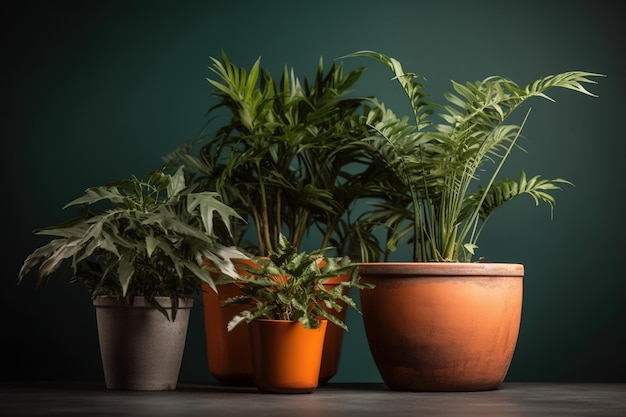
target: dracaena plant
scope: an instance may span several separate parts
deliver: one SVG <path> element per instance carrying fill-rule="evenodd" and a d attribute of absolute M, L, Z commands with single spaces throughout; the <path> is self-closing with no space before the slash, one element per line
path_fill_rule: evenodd
<path fill-rule="evenodd" d="M 212 78 L 208 79 L 217 102 L 209 111 L 210 118 L 207 130 L 218 120 L 226 121 L 196 143 L 185 144 L 167 157 L 165 161 L 173 161 L 194 168 L 194 183 L 202 184 L 202 188 L 219 190 L 224 202 L 237 209 L 253 229 L 252 245 L 239 240 L 244 233 L 235 233 L 235 243 L 261 256 L 277 250 L 279 237 L 284 234 L 295 247 L 299 247 L 307 234 L 314 230 L 319 233 L 318 248 L 333 246 L 340 255 L 346 254 L 351 225 L 349 214 L 357 198 L 367 192 L 368 181 L 358 174 L 364 170 L 357 168 L 369 164 L 368 142 L 361 140 L 368 135 L 362 117 L 364 98 L 350 96 L 351 89 L 362 73 L 362 68 L 345 73 L 342 65 L 333 65 L 325 71 L 322 58 L 312 80 L 297 78 L 294 69 L 284 68 L 279 80 L 261 66 L 260 57 L 249 70 L 234 65 L 223 52 L 220 60 L 212 58 Z M 199 149 L 197 157 L 193 152 L 198 145 Z"/>
<path fill-rule="evenodd" d="M 318 328 L 320 319 L 326 319 L 346 330 L 348 326 L 329 311 L 340 311 L 344 306 L 349 306 L 359 311 L 355 303 L 345 290 L 349 288 L 371 288 L 370 284 L 360 284 L 358 274 L 354 273 L 354 264 L 346 257 L 326 257 L 325 254 L 331 247 L 314 250 L 310 252 L 299 252 L 288 240 L 285 236 L 281 234 L 276 250 L 270 253 L 268 257 L 252 257 L 253 263 L 234 260 L 239 266 L 242 273 L 236 279 L 226 276 L 220 280 L 221 283 L 232 282 L 240 287 L 242 294 L 225 300 L 222 305 L 226 307 L 232 305 L 243 304 L 250 307 L 234 316 L 227 326 L 229 331 L 241 323 L 260 318 L 296 321 L 301 322 L 305 328 Z M 343 275 L 350 275 L 350 279 L 341 280 L 338 284 L 327 285 L 328 279 Z"/>
<path fill-rule="evenodd" d="M 136 177 L 106 185 L 87 189 L 83 196 L 72 201 L 64 207 L 80 206 L 80 215 L 66 222 L 37 230 L 35 234 L 49 236 L 51 240 L 31 253 L 25 260 L 19 273 L 18 284 L 32 270 L 37 268 L 37 288 L 42 287 L 55 272 L 67 261 L 71 267 L 72 281 L 79 280 L 83 282 L 92 298 L 103 295 L 129 301 L 136 295 L 145 296 L 149 303 L 160 309 L 167 316 L 165 310 L 160 307 L 154 297 L 171 297 L 174 317 L 178 303 L 176 298 L 192 296 L 203 281 L 216 288 L 209 271 L 204 265 L 207 258 L 225 274 L 236 275 L 230 258 L 242 255 L 237 248 L 222 246 L 214 232 L 216 222 L 229 231 L 232 218 L 238 218 L 237 212 L 220 201 L 216 192 L 197 191 L 185 185 L 184 173 L 182 165 L 173 174 L 160 170 L 151 173 L 145 181 Z"/>
<path fill-rule="evenodd" d="M 584 87 L 602 74 L 574 71 L 541 77 L 522 87 L 506 77 L 493 76 L 477 82 L 451 83 L 455 93 L 446 93 L 447 104 L 439 105 L 430 101 L 430 96 L 424 92 L 423 76 L 405 71 L 397 59 L 372 51 L 359 51 L 346 57 L 363 57 L 377 61 L 390 69 L 409 101 L 411 116 L 400 117 L 375 99 L 366 121 L 373 133 L 372 142 L 376 150 L 377 160 L 368 168 L 382 181 L 380 197 L 374 208 L 361 218 L 360 227 L 368 233 L 382 225 L 386 231 L 386 248 L 380 250 L 371 240 L 363 239 L 362 250 L 364 259 L 376 258 L 381 250 L 387 257 L 403 238 L 413 245 L 412 257 L 414 261 L 435 262 L 470 261 L 475 254 L 478 239 L 488 220 L 497 208 L 522 195 L 530 195 L 537 205 L 541 202 L 547 203 L 552 211 L 556 200 L 551 192 L 570 182 L 562 178 L 547 179 L 537 175 L 530 177 L 522 170 L 518 180 L 499 179 L 498 174 L 512 151 L 518 146 L 517 142 L 529 112 L 519 125 L 509 123 L 509 118 L 524 102 L 535 97 L 552 100 L 547 94 L 548 90 L 561 88 L 596 97 Z M 364 236 L 373 236 L 363 231 Z"/>

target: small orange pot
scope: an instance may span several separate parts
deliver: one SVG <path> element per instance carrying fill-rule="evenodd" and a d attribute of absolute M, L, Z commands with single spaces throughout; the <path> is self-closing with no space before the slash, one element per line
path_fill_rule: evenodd
<path fill-rule="evenodd" d="M 251 306 L 235 305 L 228 307 L 221 307 L 221 302 L 236 295 L 242 295 L 241 290 L 234 284 L 227 284 L 219 286 L 217 295 L 207 284 L 202 284 L 203 308 L 208 364 L 210 374 L 222 383 L 238 385 L 253 385 L 253 373 L 248 326 L 245 322 L 241 323 L 230 332 L 226 329 L 228 322 L 236 315 Z M 338 371 L 342 346 L 344 330 L 331 323 L 327 328 L 319 377 L 319 384 L 326 384 Z M 350 279 L 350 273 L 325 281 L 331 287 L 342 281 Z M 347 306 L 342 305 L 343 309 L 339 312 L 327 310 L 345 323 Z"/>
<path fill-rule="evenodd" d="M 267 393 L 301 394 L 314 392 L 318 385 L 320 368 L 325 335 L 327 326 L 327 320 L 321 320 L 319 328 L 315 329 L 306 329 L 300 322 L 294 321 L 258 319 L 250 322 L 249 327 L 252 356 L 254 383 L 260 391 Z"/>
<path fill-rule="evenodd" d="M 375 288 L 360 292 L 361 304 L 366 335 L 372 356 L 385 384 L 392 390 L 421 391 L 476 391 L 496 389 L 503 382 L 511 362 L 517 341 L 521 317 L 523 265 L 488 263 L 372 263 L 358 266 L 362 282 L 375 284 Z"/>

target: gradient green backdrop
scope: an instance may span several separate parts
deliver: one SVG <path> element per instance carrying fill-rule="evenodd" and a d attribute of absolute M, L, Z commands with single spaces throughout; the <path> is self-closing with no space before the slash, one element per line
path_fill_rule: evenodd
<path fill-rule="evenodd" d="M 90 186 L 145 173 L 159 166 L 161 157 L 197 133 L 212 102 L 208 77 L 209 56 L 218 57 L 223 48 L 237 65 L 249 67 L 260 55 L 264 66 L 279 72 L 285 64 L 294 67 L 299 75 L 312 75 L 321 56 L 327 62 L 355 50 L 374 49 L 400 59 L 406 69 L 426 75 L 429 94 L 439 101 L 452 80 L 464 82 L 501 74 L 522 83 L 541 76 L 569 70 L 587 70 L 608 75 L 592 88 L 599 99 L 565 91 L 553 94 L 557 102 L 535 101 L 523 144 L 528 153 L 512 158 L 505 174 L 516 178 L 520 169 L 550 177 L 564 177 L 576 184 L 559 193 L 553 220 L 547 206 L 536 209 L 530 198 L 517 201 L 497 214 L 481 240 L 480 255 L 490 260 L 524 263 L 526 270 L 522 327 L 507 381 L 626 381 L 625 336 L 625 274 L 620 266 L 624 256 L 623 183 L 626 149 L 621 123 L 625 120 L 624 23 L 616 6 L 603 1 L 370 1 L 207 0 L 197 1 L 6 2 L 3 6 L 2 123 L 2 202 L 3 236 L 0 329 L 0 371 L 2 380 L 102 380 L 94 311 L 81 284 L 67 285 L 63 276 L 57 276 L 43 291 L 35 292 L 33 277 L 18 287 L 15 280 L 23 258 L 44 241 L 32 235 L 33 229 L 66 219 L 62 206 Z M 350 310 L 339 372 L 333 381 L 379 382 L 380 378 L 370 355 L 359 315 Z M 206 359 L 201 306 L 193 309 L 180 381 L 211 382 Z M 398 112 L 408 112 L 397 86 L 388 79 L 390 74 L 370 61 L 347 61 L 346 66 L 369 66 L 357 86 L 357 94 L 378 95 Z"/>

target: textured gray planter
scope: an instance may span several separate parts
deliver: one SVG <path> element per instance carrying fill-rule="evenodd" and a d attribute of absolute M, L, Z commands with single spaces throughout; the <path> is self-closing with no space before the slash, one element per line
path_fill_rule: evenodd
<path fill-rule="evenodd" d="M 175 321 L 168 320 L 161 312 L 148 304 L 143 297 L 134 297 L 133 305 L 121 304 L 109 297 L 98 297 L 93 301 L 95 306 L 100 347 L 106 386 L 110 389 L 143 390 L 174 390 L 177 384 L 186 338 L 190 310 L 193 304 L 193 299 L 180 299 Z M 167 307 L 171 318 L 171 305 L 169 297 L 156 298 L 161 306 Z"/>

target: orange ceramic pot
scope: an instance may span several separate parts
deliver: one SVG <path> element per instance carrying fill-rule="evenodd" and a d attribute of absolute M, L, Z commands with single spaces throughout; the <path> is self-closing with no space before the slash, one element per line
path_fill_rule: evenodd
<path fill-rule="evenodd" d="M 225 284 L 218 287 L 219 295 L 209 285 L 202 283 L 203 310 L 209 373 L 221 383 L 236 385 L 253 385 L 252 370 L 252 364 L 248 328 L 248 324 L 243 322 L 229 332 L 227 328 L 228 322 L 236 315 L 248 307 L 243 305 L 235 305 L 227 307 L 221 307 L 222 301 L 237 295 L 242 295 L 241 290 L 234 284 Z"/>
<path fill-rule="evenodd" d="M 252 355 L 254 383 L 259 390 L 266 393 L 300 394 L 313 392 L 318 386 L 320 368 L 325 335 L 327 326 L 327 320 L 321 320 L 319 328 L 315 329 L 306 329 L 300 322 L 294 321 L 258 319 L 250 322 L 249 327 Z"/>
<path fill-rule="evenodd" d="M 331 378 L 337 374 L 339 366 L 343 339 L 344 329 L 332 323 L 329 323 L 326 330 L 319 379 L 319 384 L 326 384 Z M 347 314 L 347 306 L 341 301 L 338 303 L 342 306 L 342 310 L 338 312 L 332 309 L 325 309 L 328 313 L 333 315 L 345 323 Z M 342 281 L 349 280 L 351 273 L 327 280 L 325 286 L 332 287 L 337 285 Z"/>
<path fill-rule="evenodd" d="M 238 325 L 229 333 L 227 329 L 227 323 L 237 314 L 249 306 L 235 305 L 225 308 L 221 307 L 221 302 L 234 296 L 243 294 L 235 284 L 227 284 L 219 286 L 217 295 L 207 284 L 202 284 L 203 308 L 208 364 L 210 374 L 222 383 L 240 385 L 253 385 L 253 373 L 248 326 L 245 322 Z M 319 378 L 319 384 L 327 383 L 338 371 L 342 345 L 344 330 L 334 324 L 330 324 L 327 329 Z M 345 323 L 347 306 L 343 306 L 342 311 L 327 310 Z M 327 285 L 336 285 L 343 280 L 349 280 L 351 275 L 328 279 Z"/>
<path fill-rule="evenodd" d="M 511 362 L 517 341 L 521 317 L 522 297 L 523 265 L 491 263 L 372 263 L 359 266 L 359 273 L 363 282 L 374 284 L 375 288 L 359 292 L 366 335 L 372 356 L 383 381 L 391 390 L 420 391 L 476 391 L 496 389 L 503 382 Z"/>

